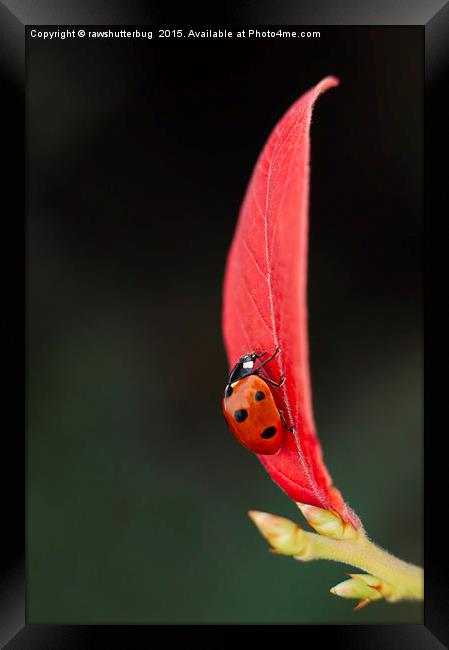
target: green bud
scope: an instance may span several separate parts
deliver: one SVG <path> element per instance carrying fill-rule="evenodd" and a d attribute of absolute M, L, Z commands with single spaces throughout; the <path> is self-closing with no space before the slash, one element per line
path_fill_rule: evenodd
<path fill-rule="evenodd" d="M 330 592 L 335 595 L 345 598 L 373 601 L 381 599 L 382 595 L 377 589 L 370 586 L 364 581 L 357 578 L 352 578 L 342 582 L 330 589 Z"/>
<path fill-rule="evenodd" d="M 291 556 L 299 554 L 304 550 L 305 540 L 305 535 L 303 530 L 296 524 L 287 519 L 267 513 L 256 511 L 249 511 L 249 515 L 261 534 L 268 540 L 272 547 L 272 552 L 285 555 Z"/>
<path fill-rule="evenodd" d="M 311 527 L 315 529 L 319 534 L 337 539 L 352 539 L 356 537 L 358 533 L 350 524 L 345 523 L 337 513 L 317 507 L 300 503 L 297 504 L 303 515 Z"/>
<path fill-rule="evenodd" d="M 310 526 L 316 530 L 320 534 L 336 538 L 337 539 L 341 539 L 343 535 L 343 522 L 339 516 L 327 510 L 309 505 L 298 503 L 298 506 Z"/>
<path fill-rule="evenodd" d="M 382 580 L 375 576 L 368 574 L 357 574 L 352 573 L 347 574 L 352 578 L 363 582 L 369 586 L 375 589 L 387 600 L 394 600 L 395 592 L 394 587 L 389 583 Z"/>

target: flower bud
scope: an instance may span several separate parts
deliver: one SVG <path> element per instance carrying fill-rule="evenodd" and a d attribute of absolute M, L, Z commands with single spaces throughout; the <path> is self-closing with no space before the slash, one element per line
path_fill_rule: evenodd
<path fill-rule="evenodd" d="M 337 539 L 351 539 L 357 537 L 357 531 L 349 524 L 345 523 L 337 513 L 317 507 L 300 503 L 297 504 L 303 515 L 311 527 L 315 529 L 319 534 Z"/>
<path fill-rule="evenodd" d="M 378 590 L 370 586 L 365 582 L 356 578 L 351 578 L 340 583 L 330 589 L 330 592 L 335 595 L 345 598 L 367 600 L 372 601 L 381 599 L 382 597 Z"/>
<path fill-rule="evenodd" d="M 388 583 L 371 574 L 362 574 L 348 573 L 350 579 L 340 583 L 330 590 L 332 594 L 345 598 L 351 598 L 360 599 L 360 601 L 354 609 L 354 611 L 360 609 L 373 601 L 384 598 L 392 603 L 395 599 L 394 587 Z"/>
<path fill-rule="evenodd" d="M 267 513 L 256 511 L 249 511 L 249 515 L 261 534 L 266 538 L 271 545 L 273 552 L 285 555 L 292 556 L 300 553 L 304 550 L 305 538 L 304 531 L 296 524 L 287 519 Z"/>
<path fill-rule="evenodd" d="M 387 600 L 393 599 L 394 595 L 394 588 L 391 584 L 384 581 L 373 575 L 369 574 L 363 574 L 347 573 L 352 578 L 363 582 L 369 586 L 375 589 Z"/>

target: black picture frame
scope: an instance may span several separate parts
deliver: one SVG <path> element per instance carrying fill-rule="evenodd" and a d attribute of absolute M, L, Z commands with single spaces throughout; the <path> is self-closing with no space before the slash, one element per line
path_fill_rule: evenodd
<path fill-rule="evenodd" d="M 3 88 L 1 95 L 4 112 L 4 158 L 7 162 L 8 181 L 3 188 L 3 206 L 9 206 L 9 217 L 5 222 L 5 239 L 9 252 L 4 278 L 14 276 L 18 284 L 7 282 L 8 312 L 7 322 L 14 321 L 10 331 L 15 345 L 8 346 L 11 358 L 9 391 L 22 401 L 24 377 L 21 352 L 24 328 L 21 296 L 24 263 L 23 240 L 26 186 L 25 181 L 25 30 L 28 25 L 142 24 L 155 25 L 170 20 L 162 3 L 127 2 L 110 4 L 100 1 L 77 7 L 66 1 L 49 0 L 40 3 L 0 2 L 0 76 Z M 283 11 L 270 2 L 246 3 L 240 8 L 221 5 L 214 15 L 188 16 L 189 24 L 222 24 L 348 25 L 420 25 L 425 33 L 426 143 L 425 150 L 426 214 L 436 210 L 438 193 L 442 191 L 435 168 L 436 153 L 440 150 L 441 125 L 444 118 L 441 100 L 444 74 L 448 60 L 449 3 L 440 2 L 428 3 L 408 2 L 384 3 L 359 2 L 356 7 L 349 1 L 337 3 L 322 1 L 304 6 L 290 6 Z M 111 637 L 125 647 L 138 647 L 152 638 L 151 626 L 71 626 L 27 625 L 25 617 L 25 523 L 24 517 L 25 489 L 24 443 L 25 425 L 18 409 L 10 429 L 23 434 L 4 437 L 3 458 L 4 547 L 0 588 L 0 644 L 12 650 L 19 649 L 97 647 L 108 644 Z M 325 642 L 326 638 L 347 648 L 416 648 L 437 649 L 449 644 L 447 592 L 439 560 L 442 548 L 432 525 L 428 507 L 425 520 L 425 625 L 369 626 L 334 626 L 305 626 L 301 633 L 301 643 L 308 643 L 304 636 Z M 433 467 L 425 476 L 426 504 L 432 503 L 432 511 L 443 506 L 443 489 L 438 489 L 438 476 L 443 476 L 443 459 L 433 458 L 435 448 L 426 442 L 426 467 Z M 17 255 L 12 270 L 10 259 L 12 250 Z M 441 472 L 434 470 L 440 462 Z M 178 14 L 176 18 L 177 25 L 182 17 Z"/>

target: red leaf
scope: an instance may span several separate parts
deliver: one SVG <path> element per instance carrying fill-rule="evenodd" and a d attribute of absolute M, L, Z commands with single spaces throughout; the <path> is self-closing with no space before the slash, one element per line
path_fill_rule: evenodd
<path fill-rule="evenodd" d="M 322 459 L 321 447 L 317 439 L 312 408 L 308 353 L 306 290 L 307 272 L 310 129 L 312 110 L 315 101 L 322 92 L 339 83 L 335 77 L 326 77 L 294 103 L 274 128 L 258 159 L 246 192 L 227 263 L 224 286 L 223 325 L 225 343 L 230 367 L 246 352 L 273 352 L 279 344 L 282 353 L 267 367 L 267 374 L 275 380 L 284 374 L 287 380 L 282 388 L 273 390 L 276 403 L 284 412 L 289 426 L 295 427 L 292 433 L 286 431 L 282 449 L 275 455 L 258 456 L 272 478 L 293 500 L 335 511 L 358 529 L 361 525 L 359 519 L 345 503 L 339 491 L 334 487 Z"/>

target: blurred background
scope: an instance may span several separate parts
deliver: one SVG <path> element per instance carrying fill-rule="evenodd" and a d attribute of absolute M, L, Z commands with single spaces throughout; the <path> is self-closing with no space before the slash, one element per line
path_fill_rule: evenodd
<path fill-rule="evenodd" d="M 224 425 L 220 402 L 228 371 L 221 335 L 221 294 L 224 266 L 243 195 L 258 153 L 274 124 L 295 99 L 329 73 L 339 76 L 342 85 L 319 98 L 313 118 L 309 290 L 311 362 L 315 413 L 325 459 L 334 481 L 376 542 L 407 561 L 422 563 L 422 304 L 421 271 L 423 42 L 421 28 L 322 28 L 320 40 L 36 40 L 27 40 L 28 219 L 27 224 L 28 307 L 27 522 L 28 622 L 37 623 L 421 623 L 422 605 L 375 603 L 353 615 L 353 602 L 331 596 L 329 588 L 345 578 L 346 566 L 328 562 L 304 564 L 273 555 L 246 515 L 248 509 L 260 509 L 301 521 L 299 510 L 269 478 L 255 456 L 241 448 Z"/>

